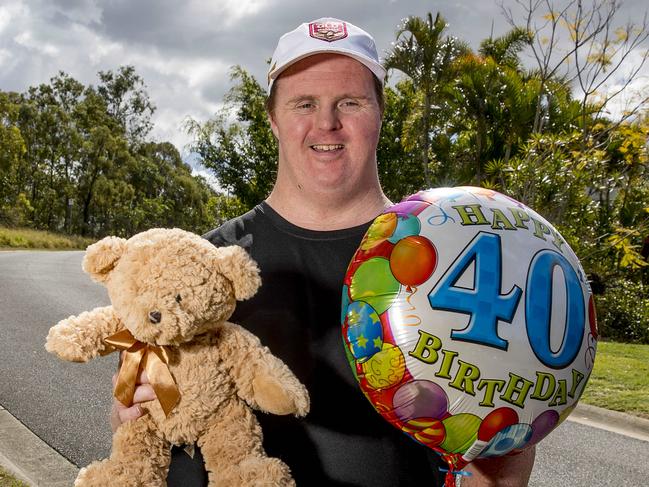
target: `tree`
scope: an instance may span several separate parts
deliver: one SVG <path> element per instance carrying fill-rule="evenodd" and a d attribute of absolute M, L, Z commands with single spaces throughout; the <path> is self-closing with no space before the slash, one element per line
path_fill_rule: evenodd
<path fill-rule="evenodd" d="M 506 165 L 514 148 L 526 139 L 532 122 L 534 105 L 538 96 L 538 85 L 533 77 L 528 76 L 523 72 L 518 56 L 520 52 L 531 40 L 526 30 L 515 29 L 501 37 L 487 39 L 482 42 L 478 55 L 470 52 L 457 58 L 454 65 L 456 75 L 450 91 L 454 109 L 459 116 L 455 117 L 455 130 L 460 133 L 465 132 L 467 136 L 458 138 L 469 142 L 464 151 L 466 155 L 457 161 L 464 165 L 465 171 L 459 173 L 460 180 L 474 180 L 475 184 L 481 184 L 484 179 L 484 167 L 489 160 L 502 159 Z"/>
<path fill-rule="evenodd" d="M 122 221 L 130 221 L 128 214 L 131 207 L 130 202 L 134 196 L 134 189 L 126 182 L 130 167 L 135 164 L 127 142 L 124 137 L 111 131 L 107 125 L 98 125 L 90 129 L 84 142 L 77 175 L 77 196 L 76 207 L 78 216 L 75 230 L 83 235 L 98 236 L 113 233 L 120 235 L 128 235 L 129 225 L 117 223 L 118 215 L 126 214 Z"/>
<path fill-rule="evenodd" d="M 431 173 L 431 139 L 444 132 L 443 115 L 445 101 L 443 88 L 453 78 L 452 63 L 456 58 L 467 50 L 465 44 L 452 37 L 443 37 L 448 24 L 438 12 L 434 20 L 430 12 L 425 19 L 413 16 L 406 19 L 397 32 L 397 41 L 385 60 L 385 66 L 388 70 L 395 69 L 402 72 L 412 81 L 417 97 L 417 106 L 413 107 L 406 129 L 410 134 L 404 134 L 404 140 L 417 140 L 417 151 L 419 155 L 426 186 L 430 187 L 432 182 Z"/>
<path fill-rule="evenodd" d="M 12 224 L 24 222 L 26 215 L 20 210 L 29 209 L 19 203 L 25 199 L 20 197 L 20 192 L 16 191 L 16 179 L 17 169 L 21 163 L 26 150 L 25 142 L 20 129 L 17 125 L 17 119 L 19 106 L 18 94 L 0 92 L 0 222 Z"/>
<path fill-rule="evenodd" d="M 573 85 L 581 98 L 580 117 L 584 144 L 595 120 L 605 113 L 611 102 L 622 94 L 637 77 L 649 56 L 649 50 L 641 50 L 642 43 L 649 37 L 646 12 L 640 25 L 629 23 L 621 27 L 614 24 L 616 15 L 621 4 L 621 0 L 594 0 L 587 2 L 580 0 L 571 0 L 560 4 L 552 0 L 536 0 L 532 1 L 514 0 L 520 14 L 516 13 L 501 2 L 501 8 L 505 17 L 511 25 L 525 29 L 533 35 L 534 41 L 529 47 L 537 64 L 541 87 L 541 96 L 537 102 L 533 132 L 541 131 L 543 112 L 543 100 L 552 96 L 546 89 L 547 83 L 556 78 L 562 78 Z M 617 124 L 633 116 L 643 110 L 649 100 L 649 95 L 643 93 L 632 105 L 628 106 Z M 637 54 L 633 68 L 627 73 L 622 73 L 622 68 L 633 54 Z M 616 88 L 607 90 L 607 83 L 616 78 Z"/>
<path fill-rule="evenodd" d="M 208 213 L 218 206 L 213 202 L 218 196 L 203 179 L 194 177 L 189 166 L 183 163 L 177 150 L 170 144 L 148 142 L 145 137 L 150 127 L 152 109 L 142 81 L 131 68 L 125 67 L 116 74 L 110 71 L 99 73 L 103 83 L 98 88 L 83 85 L 62 71 L 48 82 L 32 87 L 22 94 L 0 93 L 0 217 L 4 223 L 28 225 L 38 228 L 97 237 L 109 234 L 127 236 L 153 226 L 176 226 L 202 232 L 212 227 L 221 216 Z"/>
<path fill-rule="evenodd" d="M 69 213 L 70 199 L 74 190 L 74 178 L 73 174 L 81 141 L 73 116 L 74 111 L 83 98 L 83 85 L 61 71 L 49 83 L 30 88 L 23 96 L 18 122 L 26 144 L 25 167 L 20 169 L 19 182 L 30 183 L 29 197 L 33 212 L 30 218 L 37 227 L 58 231 L 69 229 L 70 225 Z"/>
<path fill-rule="evenodd" d="M 183 162 L 178 150 L 169 142 L 158 143 L 148 142 L 140 147 L 135 155 L 136 161 L 126 179 L 134 189 L 134 197 L 131 203 L 131 212 L 132 218 L 130 232 L 137 232 L 153 226 L 169 227 L 176 226 L 195 232 L 205 232 L 214 226 L 216 220 L 209 211 L 210 199 L 217 196 L 214 190 L 210 188 L 203 178 L 193 176 L 189 165 Z"/>
<path fill-rule="evenodd" d="M 411 80 L 405 79 L 396 84 L 395 88 L 386 87 L 384 91 L 385 107 L 380 137 L 377 149 L 378 172 L 383 190 L 387 197 L 396 202 L 424 187 L 425 182 L 423 173 L 420 164 L 415 163 L 417 156 L 409 144 L 403 142 L 402 137 L 408 131 L 405 127 L 411 108 L 411 101 L 414 95 L 414 88 Z"/>
<path fill-rule="evenodd" d="M 190 119 L 185 127 L 195 138 L 191 149 L 199 155 L 202 165 L 213 171 L 223 189 L 237 198 L 247 208 L 251 208 L 269 194 L 275 179 L 276 169 L 277 145 L 268 120 L 265 107 L 266 92 L 252 76 L 239 66 L 235 66 L 231 73 L 231 80 L 236 83 L 226 96 L 224 108 L 212 119 L 202 124 Z M 233 115 L 237 121 L 230 121 Z"/>
<path fill-rule="evenodd" d="M 150 100 L 143 80 L 135 71 L 134 66 L 121 66 L 116 73 L 112 71 L 102 71 L 98 73 L 101 83 L 97 86 L 96 91 L 105 101 L 108 114 L 117 121 L 131 142 L 142 142 L 152 129 L 151 117 L 156 109 Z"/>

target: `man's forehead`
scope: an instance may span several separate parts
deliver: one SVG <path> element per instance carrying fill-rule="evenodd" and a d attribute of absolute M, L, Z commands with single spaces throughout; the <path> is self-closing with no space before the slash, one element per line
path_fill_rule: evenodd
<path fill-rule="evenodd" d="M 322 53 L 317 54 L 313 54 L 296 62 L 284 70 L 280 77 L 285 74 L 289 75 L 297 72 L 316 69 L 319 71 L 328 70 L 343 70 L 352 69 L 356 71 L 366 71 L 371 74 L 372 72 L 362 63 L 351 57 L 342 54 Z"/>
<path fill-rule="evenodd" d="M 364 65 L 360 62 L 348 56 L 337 54 L 330 54 L 315 54 L 296 62 L 279 75 L 278 80 L 285 78 L 305 78 L 314 77 L 333 78 L 342 77 L 351 79 L 361 76 L 368 76 L 370 80 L 373 75 L 371 71 Z"/>

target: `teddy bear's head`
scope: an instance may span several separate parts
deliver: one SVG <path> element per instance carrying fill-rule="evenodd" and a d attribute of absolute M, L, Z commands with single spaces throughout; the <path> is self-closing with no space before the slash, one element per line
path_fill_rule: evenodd
<path fill-rule="evenodd" d="M 160 345 L 174 345 L 188 341 L 230 317 L 235 308 L 236 300 L 246 299 L 254 295 L 261 283 L 257 265 L 241 247 L 234 246 L 218 248 L 199 236 L 179 229 L 153 229 L 134 236 L 127 240 L 116 237 L 108 237 L 88 247 L 83 262 L 83 269 L 95 280 L 104 284 L 107 288 L 114 310 L 134 337 L 143 342 Z"/>

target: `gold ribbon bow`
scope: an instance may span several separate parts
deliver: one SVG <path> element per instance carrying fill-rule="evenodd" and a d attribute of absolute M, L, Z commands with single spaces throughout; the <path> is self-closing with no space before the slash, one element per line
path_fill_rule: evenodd
<path fill-rule="evenodd" d="M 165 346 L 150 345 L 139 341 L 134 338 L 130 331 L 125 329 L 118 332 L 104 339 L 107 348 L 102 355 L 118 350 L 126 350 L 119 372 L 114 393 L 115 397 L 126 406 L 131 406 L 135 390 L 137 378 L 140 370 L 146 370 L 150 382 L 166 416 L 173 410 L 180 398 L 179 390 L 168 367 L 169 359 L 167 350 Z"/>

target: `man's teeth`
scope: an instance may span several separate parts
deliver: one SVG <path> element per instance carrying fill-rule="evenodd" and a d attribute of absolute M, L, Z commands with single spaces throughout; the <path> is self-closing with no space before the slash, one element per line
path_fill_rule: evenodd
<path fill-rule="evenodd" d="M 339 149 L 342 149 L 344 146 L 340 144 L 336 144 L 332 145 L 314 145 L 311 147 L 315 150 L 320 151 L 331 151 Z"/>

